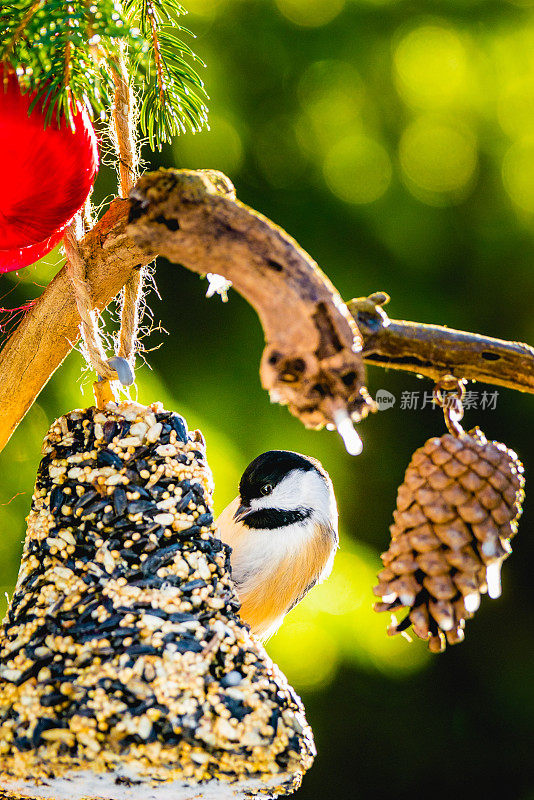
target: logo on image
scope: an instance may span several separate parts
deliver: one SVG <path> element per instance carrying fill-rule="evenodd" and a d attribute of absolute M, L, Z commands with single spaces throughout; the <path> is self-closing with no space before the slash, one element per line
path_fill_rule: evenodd
<path fill-rule="evenodd" d="M 375 400 L 379 410 L 386 410 L 393 407 L 395 403 L 395 396 L 387 390 L 381 389 L 376 392 Z"/>

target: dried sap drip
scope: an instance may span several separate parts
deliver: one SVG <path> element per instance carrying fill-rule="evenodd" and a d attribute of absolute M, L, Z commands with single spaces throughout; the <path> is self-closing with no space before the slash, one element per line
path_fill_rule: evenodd
<path fill-rule="evenodd" d="M 334 423 L 337 430 L 342 439 L 348 454 L 354 456 L 360 455 L 363 449 L 363 444 L 359 435 L 356 431 L 353 423 L 348 413 L 345 409 L 339 409 L 334 412 Z"/>

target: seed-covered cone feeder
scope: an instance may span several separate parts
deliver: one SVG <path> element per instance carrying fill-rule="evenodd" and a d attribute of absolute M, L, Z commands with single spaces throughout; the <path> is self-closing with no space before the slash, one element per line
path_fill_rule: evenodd
<path fill-rule="evenodd" d="M 407 616 L 399 623 L 395 620 L 389 630 L 390 634 L 400 633 L 411 626 L 416 635 L 428 641 L 430 650 L 437 652 L 463 640 L 465 623 L 479 607 L 481 594 L 487 593 L 493 598 L 500 596 L 500 571 L 503 560 L 511 553 L 510 540 L 516 533 L 524 492 L 523 466 L 514 452 L 501 443 L 488 441 L 479 428 L 467 433 L 460 428 L 457 435 L 448 434 L 430 439 L 414 453 L 398 493 L 389 549 L 381 556 L 385 567 L 378 575 L 380 582 L 374 591 L 381 601 L 374 606 L 377 612 L 408 608 Z"/>
<path fill-rule="evenodd" d="M 228 548 L 217 538 L 212 515 L 212 483 L 200 432 L 188 433 L 183 419 L 156 404 L 146 407 L 130 403 L 109 403 L 103 411 L 93 408 L 71 412 L 54 422 L 46 438 L 34 493 L 18 582 L 5 618 L 0 641 L 0 785 L 13 797 L 124 799 L 236 798 L 254 795 L 275 796 L 293 791 L 314 759 L 314 744 L 299 698 L 240 619 L 229 570 Z"/>

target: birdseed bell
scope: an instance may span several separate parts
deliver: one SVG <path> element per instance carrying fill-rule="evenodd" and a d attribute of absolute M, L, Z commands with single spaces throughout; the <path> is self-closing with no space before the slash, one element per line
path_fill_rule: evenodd
<path fill-rule="evenodd" d="M 160 800 L 244 798 L 257 793 L 273 797 L 293 791 L 314 759 L 314 743 L 300 700 L 237 614 L 239 608 L 229 571 L 229 550 L 216 535 L 212 513 L 212 483 L 200 432 L 188 433 L 183 418 L 160 407 L 108 403 L 103 411 L 92 408 L 70 412 L 55 422 L 46 437 L 33 498 L 19 577 L 0 635 L 0 785 L 14 797 L 65 799 L 94 798 Z"/>

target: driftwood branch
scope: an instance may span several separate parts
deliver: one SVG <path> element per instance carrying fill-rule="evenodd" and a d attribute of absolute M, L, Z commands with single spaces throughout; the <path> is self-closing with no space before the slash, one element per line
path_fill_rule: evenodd
<path fill-rule="evenodd" d="M 79 339 L 80 318 L 77 311 L 70 279 L 65 266 L 55 277 L 26 315 L 6 343 L 0 353 L 0 450 L 2 449 L 42 389 Z M 128 200 L 116 200 L 83 241 L 83 253 L 87 266 L 87 274 L 96 308 L 100 310 L 106 307 L 120 290 L 134 267 L 144 264 L 142 251 L 126 236 L 127 217 L 130 204 Z"/>
<path fill-rule="evenodd" d="M 225 277 L 258 310 L 267 342 L 261 365 L 261 379 L 273 399 L 283 403 L 308 426 L 316 427 L 333 422 L 336 410 L 343 408 L 357 421 L 373 407 L 364 387 L 364 362 L 418 373 L 436 380 L 448 374 L 534 393 L 534 350 L 527 346 L 442 327 L 389 319 L 381 306 L 389 299 L 382 293 L 344 303 L 334 287 L 299 245 L 276 225 L 236 200 L 232 184 L 221 173 L 164 170 L 141 177 L 128 200 L 117 200 L 80 243 L 96 309 L 102 310 L 115 297 L 132 273 L 159 255 L 201 274 L 216 273 Z M 78 340 L 80 322 L 66 270 L 62 269 L 35 303 L 0 352 L 0 450 L 4 446 L 38 394 Z"/>
<path fill-rule="evenodd" d="M 261 379 L 273 399 L 283 403 L 308 426 L 317 427 L 333 422 L 337 410 L 345 410 L 357 421 L 373 406 L 363 386 L 364 367 L 360 352 L 362 341 L 356 325 L 341 297 L 310 257 L 280 228 L 236 200 L 232 184 L 221 173 L 166 170 L 143 175 L 128 200 L 117 200 L 80 243 L 96 308 L 101 310 L 113 299 L 134 271 L 161 255 L 200 274 L 215 273 L 225 276 L 256 309 L 263 325 L 267 344 L 261 364 Z M 6 442 L 41 390 L 79 338 L 79 319 L 66 269 L 60 271 L 17 328 L 0 353 L 0 450 Z"/>
<path fill-rule="evenodd" d="M 363 354 L 365 362 L 373 365 L 416 373 L 437 381 L 447 375 L 498 385 L 521 391 L 534 393 L 534 348 L 524 343 L 507 341 L 449 328 L 442 326 L 390 319 L 382 307 L 389 299 L 386 293 L 380 292 L 365 298 L 357 298 L 346 303 L 357 323 L 364 340 Z"/>

